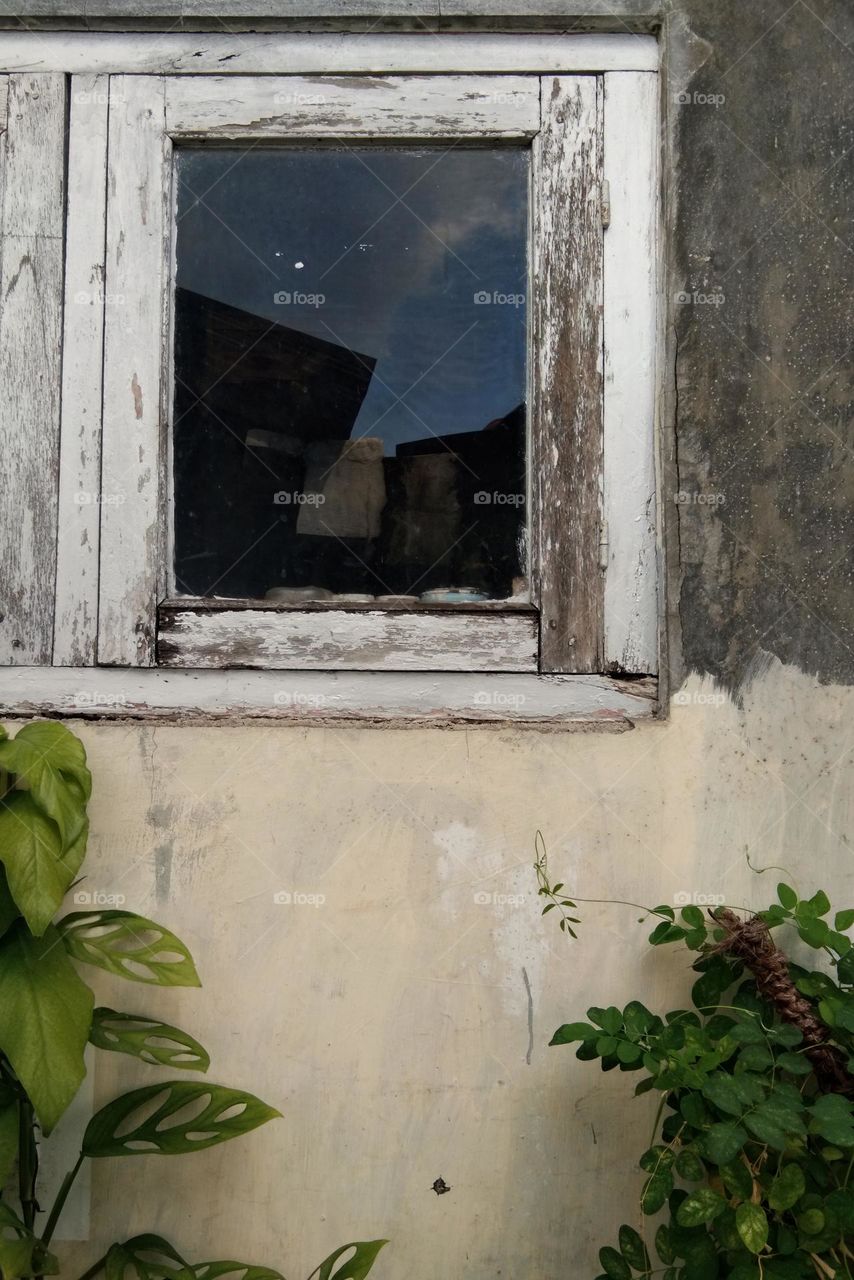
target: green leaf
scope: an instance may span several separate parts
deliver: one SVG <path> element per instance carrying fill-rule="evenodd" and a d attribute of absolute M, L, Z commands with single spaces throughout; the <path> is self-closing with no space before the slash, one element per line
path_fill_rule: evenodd
<path fill-rule="evenodd" d="M 0 1270 L 4 1280 L 23 1280 L 28 1277 L 58 1274 L 59 1266 L 55 1257 L 46 1251 L 32 1231 L 28 1229 L 6 1203 L 0 1203 Z"/>
<path fill-rule="evenodd" d="M 107 1254 L 105 1264 L 105 1280 L 125 1280 L 128 1269 L 139 1280 L 194 1280 L 193 1271 L 171 1245 L 161 1237 L 153 1234 L 143 1234 L 122 1243 L 113 1244 Z"/>
<path fill-rule="evenodd" d="M 799 1229 L 806 1235 L 817 1235 L 824 1229 L 825 1223 L 825 1214 L 819 1209 L 815 1207 L 807 1210 L 802 1214 L 797 1219 Z"/>
<path fill-rule="evenodd" d="M 702 910 L 695 905 L 689 905 L 681 909 L 680 914 L 683 921 L 693 929 L 701 929 L 705 931 L 705 919 Z"/>
<path fill-rule="evenodd" d="M 93 1116 L 85 1130 L 82 1154 L 93 1157 L 148 1154 L 176 1155 L 206 1148 L 249 1132 L 281 1114 L 251 1094 L 203 1082 L 168 1081 L 131 1091 L 113 1100 Z"/>
<path fill-rule="evenodd" d="M 58 1274 L 59 1269 L 58 1260 L 47 1251 L 31 1230 L 27 1228 L 6 1203 L 0 1203 L 0 1270 L 4 1280 L 22 1280 L 27 1277 Z"/>
<path fill-rule="evenodd" d="M 817 918 L 805 918 L 799 921 L 797 928 L 800 938 L 814 949 L 821 949 L 826 945 L 830 932 L 829 928 L 825 921 Z"/>
<path fill-rule="evenodd" d="M 728 1191 L 733 1195 L 743 1200 L 747 1200 L 751 1198 L 753 1190 L 753 1177 L 741 1160 L 734 1159 L 721 1165 L 719 1169 L 720 1174 Z"/>
<path fill-rule="evenodd" d="M 656 1231 L 655 1242 L 656 1251 L 662 1263 L 669 1265 L 675 1260 L 671 1229 L 663 1222 Z"/>
<path fill-rule="evenodd" d="M 773 1054 L 765 1044 L 749 1044 L 738 1054 L 738 1061 L 739 1069 L 762 1072 L 772 1069 L 774 1062 Z"/>
<path fill-rule="evenodd" d="M 768 1029 L 767 1035 L 769 1039 L 775 1043 L 791 1048 L 800 1044 L 803 1038 L 802 1032 L 796 1027 L 790 1024 L 783 1023 L 777 1024 Z"/>
<path fill-rule="evenodd" d="M 657 1145 L 644 1152 L 638 1161 L 641 1169 L 647 1172 L 654 1173 L 663 1168 L 668 1169 L 674 1164 L 675 1154 L 671 1148 L 661 1145 Z"/>
<path fill-rule="evenodd" d="M 364 1280 L 371 1270 L 381 1249 L 388 1241 L 383 1239 L 364 1242 L 353 1242 L 342 1246 L 333 1252 L 307 1279 L 311 1280 L 316 1273 L 319 1280 Z M 341 1266 L 333 1272 L 333 1265 L 351 1249 L 355 1251 L 352 1256 L 344 1261 Z"/>
<path fill-rule="evenodd" d="M 0 765 L 14 773 L 19 780 L 23 780 L 35 805 L 57 825 L 63 847 L 68 847 L 79 838 L 85 819 L 85 807 L 91 794 L 91 780 L 82 743 L 65 725 L 54 721 L 39 721 L 20 729 L 15 738 L 0 741 Z"/>
<path fill-rule="evenodd" d="M 838 931 L 844 931 L 850 928 L 854 922 L 854 909 L 845 909 L 836 913 L 834 921 L 834 928 Z"/>
<path fill-rule="evenodd" d="M 600 1264 L 604 1273 L 612 1280 L 631 1280 L 631 1268 L 618 1251 L 609 1245 L 600 1249 L 598 1255 Z"/>
<path fill-rule="evenodd" d="M 709 1078 L 703 1086 L 703 1094 L 714 1106 L 728 1114 L 740 1116 L 744 1109 L 743 1101 L 738 1091 L 734 1077 L 721 1073 L 717 1073 Z"/>
<path fill-rule="evenodd" d="M 817 1133 L 827 1141 L 841 1147 L 854 1147 L 854 1120 L 851 1103 L 838 1094 L 830 1094 L 818 1098 L 811 1109 L 811 1131 Z"/>
<path fill-rule="evenodd" d="M 75 959 L 101 968 L 111 973 L 133 981 L 164 986 L 201 986 L 189 949 L 177 936 L 160 924 L 132 913 L 118 910 L 106 911 L 73 913 L 63 918 L 57 925 L 69 954 Z"/>
<path fill-rule="evenodd" d="M 774 1180 L 768 1193 L 767 1199 L 770 1207 L 775 1210 L 782 1212 L 791 1208 L 799 1200 L 806 1190 L 806 1185 L 803 1173 L 800 1167 L 793 1162 L 784 1167 Z"/>
<path fill-rule="evenodd" d="M 812 1071 L 812 1066 L 808 1057 L 801 1053 L 785 1052 L 777 1057 L 777 1065 L 781 1068 L 794 1075 L 803 1076 L 809 1075 Z"/>
<path fill-rule="evenodd" d="M 689 1195 L 680 1205 L 676 1215 L 676 1219 L 679 1225 L 685 1227 L 695 1227 L 712 1221 L 727 1207 L 727 1203 L 723 1196 L 708 1187 L 700 1188 Z"/>
<path fill-rule="evenodd" d="M 648 1271 L 650 1267 L 649 1253 L 643 1240 L 639 1233 L 629 1225 L 623 1223 L 619 1229 L 619 1245 L 621 1254 L 631 1267 L 638 1271 Z"/>
<path fill-rule="evenodd" d="M 207 1051 L 189 1034 L 175 1027 L 144 1016 L 114 1011 L 108 1008 L 100 1007 L 95 1009 L 89 1039 L 97 1047 L 134 1056 L 150 1064 L 203 1072 L 207 1071 L 210 1061 Z"/>
<path fill-rule="evenodd" d="M 808 905 L 813 911 L 816 916 L 822 916 L 826 914 L 830 911 L 831 904 L 827 895 L 823 890 L 818 890 L 808 901 Z"/>
<path fill-rule="evenodd" d="M 641 1197 L 641 1208 L 643 1213 L 648 1216 L 657 1213 L 664 1205 L 674 1185 L 672 1172 L 666 1167 L 661 1167 L 648 1178 L 644 1186 Z"/>
<path fill-rule="evenodd" d="M 91 1025 L 93 996 L 68 959 L 57 931 L 50 925 L 42 938 L 34 938 L 21 920 L 0 941 L 0 1051 L 5 1053 L 32 1102 L 45 1135 L 50 1132 L 73 1098 L 85 1074 L 83 1054 Z"/>
<path fill-rule="evenodd" d="M 680 1176 L 690 1181 L 698 1181 L 706 1177 L 706 1169 L 696 1152 L 688 1148 L 684 1148 L 676 1156 L 675 1167 Z"/>
<path fill-rule="evenodd" d="M 709 1159 L 719 1166 L 729 1164 L 736 1156 L 748 1140 L 746 1131 L 734 1121 L 728 1121 L 714 1125 L 704 1134 L 703 1139 L 704 1148 Z"/>
<path fill-rule="evenodd" d="M 620 1062 L 630 1066 L 641 1061 L 643 1054 L 641 1047 L 628 1041 L 620 1041 L 617 1046 L 617 1055 Z"/>
<path fill-rule="evenodd" d="M 0 807 L 0 860 L 4 864 L 9 890 L 34 935 L 41 936 L 52 919 L 76 873 L 62 859 L 62 846 L 57 827 L 43 812 L 30 794 L 22 791 L 11 793 Z"/>
<path fill-rule="evenodd" d="M 589 1024 L 582 1022 L 577 1022 L 563 1025 L 554 1033 L 549 1046 L 568 1044 L 579 1040 L 584 1041 L 595 1038 L 598 1034 L 597 1029 Z"/>
<path fill-rule="evenodd" d="M 673 924 L 666 920 L 662 920 L 656 927 L 650 935 L 648 940 L 651 945 L 659 945 L 676 941 L 680 941 L 684 939 L 686 935 L 686 930 L 680 926 Z"/>
<path fill-rule="evenodd" d="M 760 1206 L 751 1202 L 746 1202 L 739 1205 L 736 1210 L 736 1226 L 739 1234 L 746 1248 L 753 1254 L 759 1254 L 767 1243 L 769 1229 L 766 1214 Z"/>
<path fill-rule="evenodd" d="M 610 1036 L 614 1036 L 621 1031 L 623 1023 L 621 1011 L 612 1005 L 606 1009 L 599 1008 L 594 1006 L 586 1011 L 592 1023 L 601 1028 Z"/>
<path fill-rule="evenodd" d="M 797 906 L 798 900 L 798 895 L 790 886 L 783 882 L 777 884 L 777 891 L 778 899 L 781 905 L 788 910 L 792 910 Z"/>
<path fill-rule="evenodd" d="M 644 1035 L 652 1029 L 656 1020 L 654 1015 L 641 1003 L 637 1001 L 631 1001 L 624 1008 L 622 1017 L 626 1032 L 632 1039 L 637 1039 Z"/>

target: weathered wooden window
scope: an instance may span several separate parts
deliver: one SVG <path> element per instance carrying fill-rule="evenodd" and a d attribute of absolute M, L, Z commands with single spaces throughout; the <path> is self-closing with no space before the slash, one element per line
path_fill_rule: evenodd
<path fill-rule="evenodd" d="M 446 41 L 366 37 L 334 52 L 319 36 L 288 36 L 278 45 L 242 38 L 241 65 L 219 75 L 165 47 L 140 60 L 140 38 L 128 37 L 133 74 L 122 74 L 122 38 L 112 39 L 106 67 L 85 36 L 48 42 L 59 72 L 2 76 L 0 105 L 10 100 L 2 212 L 3 276 L 13 287 L 0 330 L 0 359 L 18 376 L 43 338 L 44 396 L 25 391 L 44 426 L 25 449 L 5 403 L 7 483 L 37 495 L 35 544 L 6 527 L 10 596 L 2 626 L 8 663 L 126 669 L 480 673 L 537 678 L 656 674 L 657 628 L 653 438 L 656 336 L 657 55 L 653 41 L 496 36 Z M 56 343 L 34 322 L 35 294 L 22 294 L 18 267 L 37 260 L 32 286 Z M 24 190 L 35 157 L 41 169 L 37 196 Z M 158 60 L 178 74 L 149 74 Z"/>

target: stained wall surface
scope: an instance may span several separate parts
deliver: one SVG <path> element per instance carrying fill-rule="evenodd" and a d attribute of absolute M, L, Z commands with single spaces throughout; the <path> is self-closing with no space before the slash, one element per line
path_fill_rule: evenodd
<path fill-rule="evenodd" d="M 189 1257 L 234 1256 L 268 1263 L 301 1277 L 344 1238 L 386 1236 L 392 1239 L 377 1276 L 555 1279 L 596 1274 L 595 1253 L 623 1220 L 639 1223 L 637 1156 L 647 1147 L 652 1119 L 646 1099 L 632 1100 L 632 1077 L 600 1070 L 547 1043 L 560 1022 L 582 1018 L 588 1006 L 638 998 L 661 1012 L 685 1001 L 691 980 L 684 953 L 650 950 L 633 906 L 582 904 L 579 941 L 563 937 L 552 914 L 542 920 L 532 864 L 535 831 L 542 830 L 554 873 L 582 898 L 677 903 L 723 894 L 728 902 L 760 906 L 780 876 L 749 869 L 783 865 L 804 892 L 823 884 L 841 904 L 854 901 L 850 840 L 854 794 L 854 694 L 770 660 L 735 703 L 710 681 L 692 677 L 676 696 L 670 722 L 623 733 L 556 733 L 79 725 L 95 775 L 88 877 L 76 892 L 112 897 L 173 927 L 191 946 L 203 977 L 202 991 L 162 992 L 103 977 L 100 1002 L 163 1015 L 196 1034 L 212 1053 L 211 1079 L 256 1091 L 284 1117 L 247 1138 L 178 1161 L 155 1157 L 100 1162 L 71 1218 L 92 1240 L 62 1245 L 70 1275 L 83 1270 L 111 1240 L 150 1227 L 182 1243 Z M 100 1054 L 94 1082 L 98 1098 L 166 1072 Z M 438 1197 L 430 1185 L 441 1176 L 452 1190 Z"/>

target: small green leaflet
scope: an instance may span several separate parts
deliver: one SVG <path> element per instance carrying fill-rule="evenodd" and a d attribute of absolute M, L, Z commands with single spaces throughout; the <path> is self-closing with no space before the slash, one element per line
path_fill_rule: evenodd
<path fill-rule="evenodd" d="M 617 1250 L 610 1246 L 599 1249 L 599 1263 L 608 1280 L 631 1280 L 632 1273 L 629 1265 Z"/>
<path fill-rule="evenodd" d="M 838 1094 L 830 1094 L 818 1098 L 811 1108 L 811 1131 L 817 1133 L 827 1141 L 841 1147 L 854 1147 L 854 1120 L 851 1103 Z"/>
<path fill-rule="evenodd" d="M 649 1254 L 642 1238 L 638 1232 L 628 1224 L 622 1224 L 619 1229 L 619 1245 L 622 1256 L 631 1267 L 638 1271 L 647 1271 L 650 1266 Z"/>
<path fill-rule="evenodd" d="M 784 1167 L 774 1180 L 768 1194 L 768 1203 L 772 1209 L 782 1212 L 792 1208 L 804 1193 L 806 1188 L 803 1172 L 797 1164 L 791 1163 Z"/>
<path fill-rule="evenodd" d="M 708 1187 L 702 1187 L 691 1193 L 680 1205 L 676 1216 L 678 1224 L 683 1227 L 695 1227 L 712 1221 L 726 1209 L 727 1203 L 723 1196 Z"/>
<path fill-rule="evenodd" d="M 739 1205 L 736 1210 L 736 1225 L 739 1235 L 745 1246 L 752 1254 L 759 1254 L 764 1248 L 767 1242 L 769 1230 L 766 1214 L 760 1206 L 751 1202 L 747 1202 Z"/>

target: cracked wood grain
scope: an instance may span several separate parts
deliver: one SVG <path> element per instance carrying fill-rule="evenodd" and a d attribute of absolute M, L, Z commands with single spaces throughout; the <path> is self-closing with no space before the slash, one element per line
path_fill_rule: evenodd
<path fill-rule="evenodd" d="M 101 421 L 104 311 L 107 304 L 104 289 L 104 237 L 105 231 L 108 76 L 72 76 L 69 133 L 69 179 L 66 253 L 59 491 L 59 529 L 53 661 L 56 666 L 93 665 L 96 658 L 100 524 Z"/>
<path fill-rule="evenodd" d="M 59 454 L 63 251 L 65 83 L 62 75 L 23 74 L 1 79 L 0 96 L 8 99 L 8 125 L 0 140 L 3 173 L 0 224 L 2 263 L 0 271 L 0 490 L 6 497 L 6 516 L 0 528 L 0 562 L 3 566 L 0 600 L 0 662 L 7 665 L 51 663 L 56 566 L 58 458 Z"/>
<path fill-rule="evenodd" d="M 601 669 L 603 640 L 603 593 L 600 555 L 603 393 L 603 233 L 601 207 L 602 161 L 602 77 L 546 77 L 542 79 L 542 128 L 534 143 L 533 399 L 532 468 L 533 479 L 532 572 L 542 620 L 541 670 L 545 672 L 592 672 Z"/>
<path fill-rule="evenodd" d="M 170 174 L 171 145 L 165 130 L 164 83 L 158 77 L 113 77 L 110 82 L 106 281 L 106 294 L 112 301 L 105 309 L 101 519 L 100 534 L 100 606 L 97 662 L 104 665 L 147 666 L 155 662 L 155 609 L 163 560 L 160 506 L 165 450 L 165 396 L 164 357 L 167 331 Z"/>
<path fill-rule="evenodd" d="M 311 611 L 190 607 L 177 603 L 159 609 L 158 665 L 183 668 L 255 668 L 307 670 L 537 672 L 538 628 L 535 612 L 440 612 L 315 610 Z"/>

